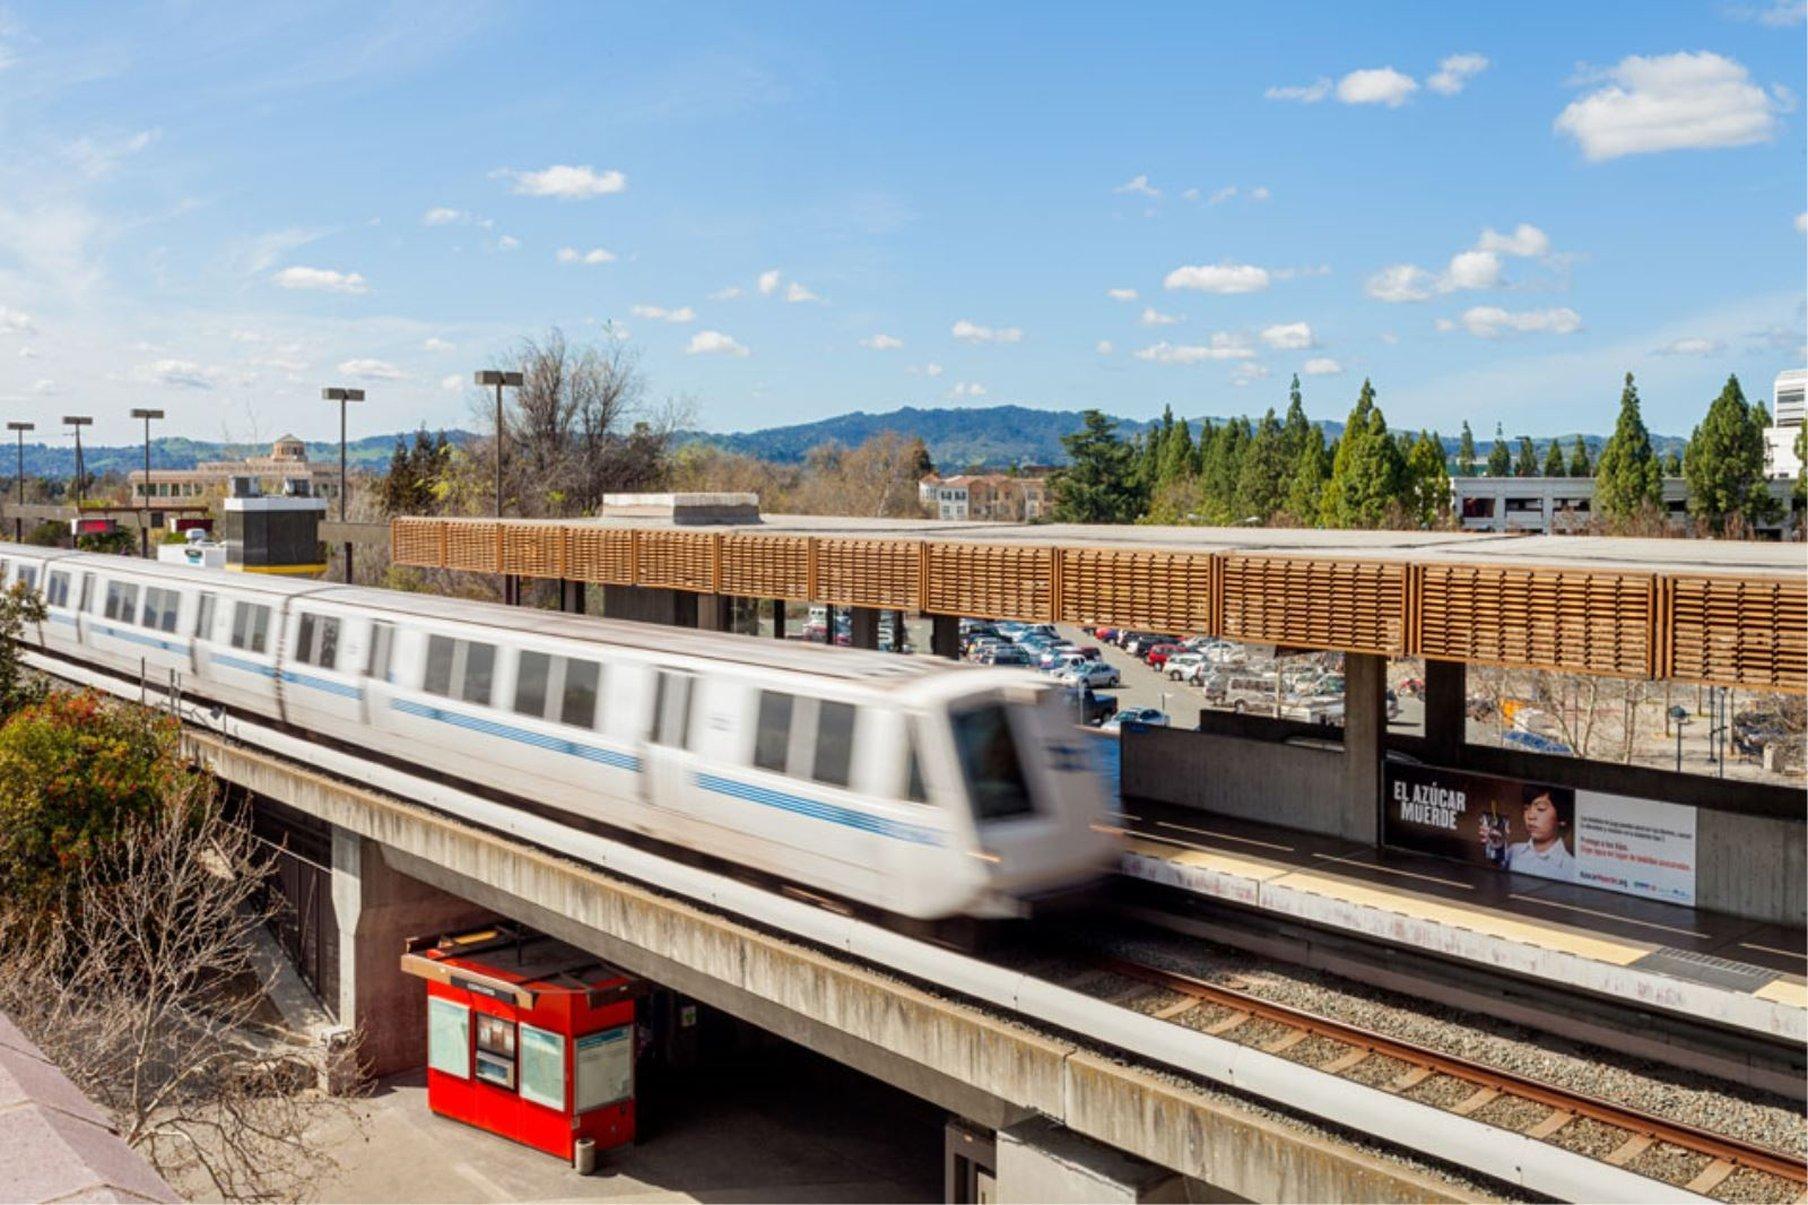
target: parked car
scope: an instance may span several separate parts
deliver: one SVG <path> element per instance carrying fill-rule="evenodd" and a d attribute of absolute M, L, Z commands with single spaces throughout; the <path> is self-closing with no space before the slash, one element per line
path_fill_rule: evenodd
<path fill-rule="evenodd" d="M 1255 710 L 1274 710 L 1277 693 L 1277 679 L 1272 675 L 1233 674 L 1225 675 L 1222 681 L 1222 693 L 1213 700 L 1211 689 L 1207 689 L 1208 699 L 1239 713 Z"/>
<path fill-rule="evenodd" d="M 1071 665 L 1085 661 L 1071 647 L 1051 649 L 1043 653 L 1036 661 L 1037 668 L 1045 672 L 1058 675 Z"/>
<path fill-rule="evenodd" d="M 1168 657 L 1161 667 L 1170 680 L 1179 681 L 1190 679 L 1196 669 L 1206 664 L 1202 655 L 1195 652 L 1183 652 Z"/>
<path fill-rule="evenodd" d="M 1169 635 L 1145 632 L 1136 634 L 1135 638 L 1125 646 L 1127 651 L 1136 656 L 1143 657 L 1152 647 L 1162 644 L 1176 644 L 1175 638 Z"/>
<path fill-rule="evenodd" d="M 1094 688 L 1119 686 L 1121 682 L 1121 674 L 1117 668 L 1100 661 L 1080 661 L 1061 673 L 1059 680 L 1068 684 L 1083 685 Z"/>
<path fill-rule="evenodd" d="M 1123 725 L 1127 723 L 1166 727 L 1170 725 L 1170 718 L 1167 713 L 1154 708 L 1144 708 L 1122 709 L 1101 723 L 1101 730 L 1107 732 L 1121 732 Z"/>
<path fill-rule="evenodd" d="M 1001 645 L 984 653 L 979 660 L 979 664 L 995 667 L 1029 667 L 1031 663 L 1029 656 L 1019 648 L 1009 645 Z"/>
<path fill-rule="evenodd" d="M 1097 645 L 1079 645 L 1075 649 L 1080 655 L 1089 660 L 1100 660 L 1102 657 L 1102 651 Z"/>
<path fill-rule="evenodd" d="M 1117 702 L 1113 696 L 1097 694 L 1090 688 L 1082 685 L 1070 687 L 1062 692 L 1063 700 L 1075 714 L 1076 722 L 1086 726 L 1097 727 L 1118 711 Z"/>
<path fill-rule="evenodd" d="M 1182 646 L 1172 643 L 1161 643 L 1152 646 L 1144 652 L 1143 659 L 1150 667 L 1158 671 L 1163 669 L 1170 657 L 1182 651 Z"/>
<path fill-rule="evenodd" d="M 1104 625 L 1100 625 L 1087 629 L 1083 629 L 1096 639 L 1105 642 L 1115 643 L 1115 639 L 1119 629 Z"/>

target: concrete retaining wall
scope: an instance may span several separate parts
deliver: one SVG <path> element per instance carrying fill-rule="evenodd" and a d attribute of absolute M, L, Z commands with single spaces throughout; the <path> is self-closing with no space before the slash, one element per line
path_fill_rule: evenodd
<path fill-rule="evenodd" d="M 1345 761 L 1341 750 L 1221 736 L 1180 729 L 1149 728 L 1124 733 L 1122 749 L 1122 791 L 1125 799 L 1148 798 L 1226 815 L 1359 840 L 1373 840 L 1379 797 L 1358 816 L 1345 806 Z"/>
<path fill-rule="evenodd" d="M 1799 928 L 1808 922 L 1808 852 L 1804 845 L 1804 825 L 1798 822 L 1704 810 L 1697 813 L 1697 907 Z"/>

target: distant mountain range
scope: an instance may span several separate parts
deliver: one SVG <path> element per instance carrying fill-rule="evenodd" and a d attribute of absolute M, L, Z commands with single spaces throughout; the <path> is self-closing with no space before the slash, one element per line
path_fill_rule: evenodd
<path fill-rule="evenodd" d="M 154 438 L 150 446 L 151 469 L 189 469 L 204 461 L 233 460 L 270 454 L 272 441 L 227 443 L 178 437 Z M 74 441 L 68 440 L 56 445 L 27 442 L 24 446 L 24 467 L 27 475 L 60 478 L 73 476 L 75 465 Z M 124 473 L 144 467 L 144 444 L 94 446 L 84 441 L 83 460 L 88 473 L 97 477 L 113 472 Z M 356 472 L 383 471 L 389 461 L 399 435 L 393 433 L 347 441 L 347 467 Z M 310 462 L 338 465 L 338 441 L 309 441 L 305 444 Z M 0 445 L 0 476 L 10 477 L 15 466 L 16 448 Z M 449 440 L 460 443 L 473 437 L 467 432 L 453 430 L 446 433 Z M 412 440 L 413 431 L 400 437 Z"/>
<path fill-rule="evenodd" d="M 1060 438 L 1081 429 L 1084 420 L 1080 411 L 1051 411 L 1005 405 L 973 409 L 907 407 L 884 413 L 853 412 L 810 423 L 725 434 L 686 432 L 682 438 L 773 461 L 795 463 L 813 447 L 832 441 L 851 447 L 885 431 L 923 439 L 935 464 L 945 472 L 980 466 L 1057 465 L 1066 461 Z M 1118 432 L 1128 439 L 1159 423 L 1118 417 Z M 1659 456 L 1683 449 L 1686 437 L 1652 435 Z M 1316 424 L 1332 440 L 1342 433 L 1343 423 L 1322 420 Z M 1592 457 L 1598 457 L 1605 435 L 1583 435 Z M 1442 439 L 1448 455 L 1454 459 L 1460 441 L 1446 431 Z M 1477 437 L 1478 460 L 1485 461 L 1493 441 Z M 1533 436 L 1540 458 L 1552 436 Z M 1557 434 L 1567 457 L 1573 433 Z M 1196 435 L 1204 419 L 1190 419 Z M 1509 448 L 1517 449 L 1517 434 L 1509 435 Z"/>

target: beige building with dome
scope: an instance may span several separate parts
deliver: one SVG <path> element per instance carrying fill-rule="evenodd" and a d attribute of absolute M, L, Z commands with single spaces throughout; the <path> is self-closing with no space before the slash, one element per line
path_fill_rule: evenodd
<path fill-rule="evenodd" d="M 225 494 L 232 477 L 256 477 L 264 493 L 281 494 L 287 480 L 308 479 L 313 496 L 332 497 L 338 492 L 338 465 L 315 464 L 309 460 L 304 442 L 290 433 L 275 440 L 268 455 L 248 457 L 242 460 L 202 462 L 192 469 L 151 469 L 149 494 L 145 490 L 143 469 L 133 470 L 126 476 L 133 503 L 141 503 L 147 500 L 198 500 L 213 494 Z"/>

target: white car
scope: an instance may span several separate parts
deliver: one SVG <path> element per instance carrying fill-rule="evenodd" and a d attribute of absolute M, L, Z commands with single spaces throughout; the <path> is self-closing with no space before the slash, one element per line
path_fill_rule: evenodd
<path fill-rule="evenodd" d="M 1168 658 L 1164 664 L 1163 669 L 1167 677 L 1172 680 L 1190 679 L 1196 670 L 1206 663 L 1204 656 L 1198 653 L 1184 653 Z"/>
<path fill-rule="evenodd" d="M 1068 686 L 1086 686 L 1094 688 L 1119 686 L 1121 681 L 1121 674 L 1117 668 L 1103 662 L 1083 660 L 1060 673 L 1058 680 Z"/>
<path fill-rule="evenodd" d="M 1124 723 L 1131 722 L 1145 725 L 1166 727 L 1170 725 L 1170 718 L 1167 713 L 1154 708 L 1133 708 L 1120 711 L 1107 719 L 1101 726 L 1101 731 L 1115 733 L 1120 732 Z"/>

